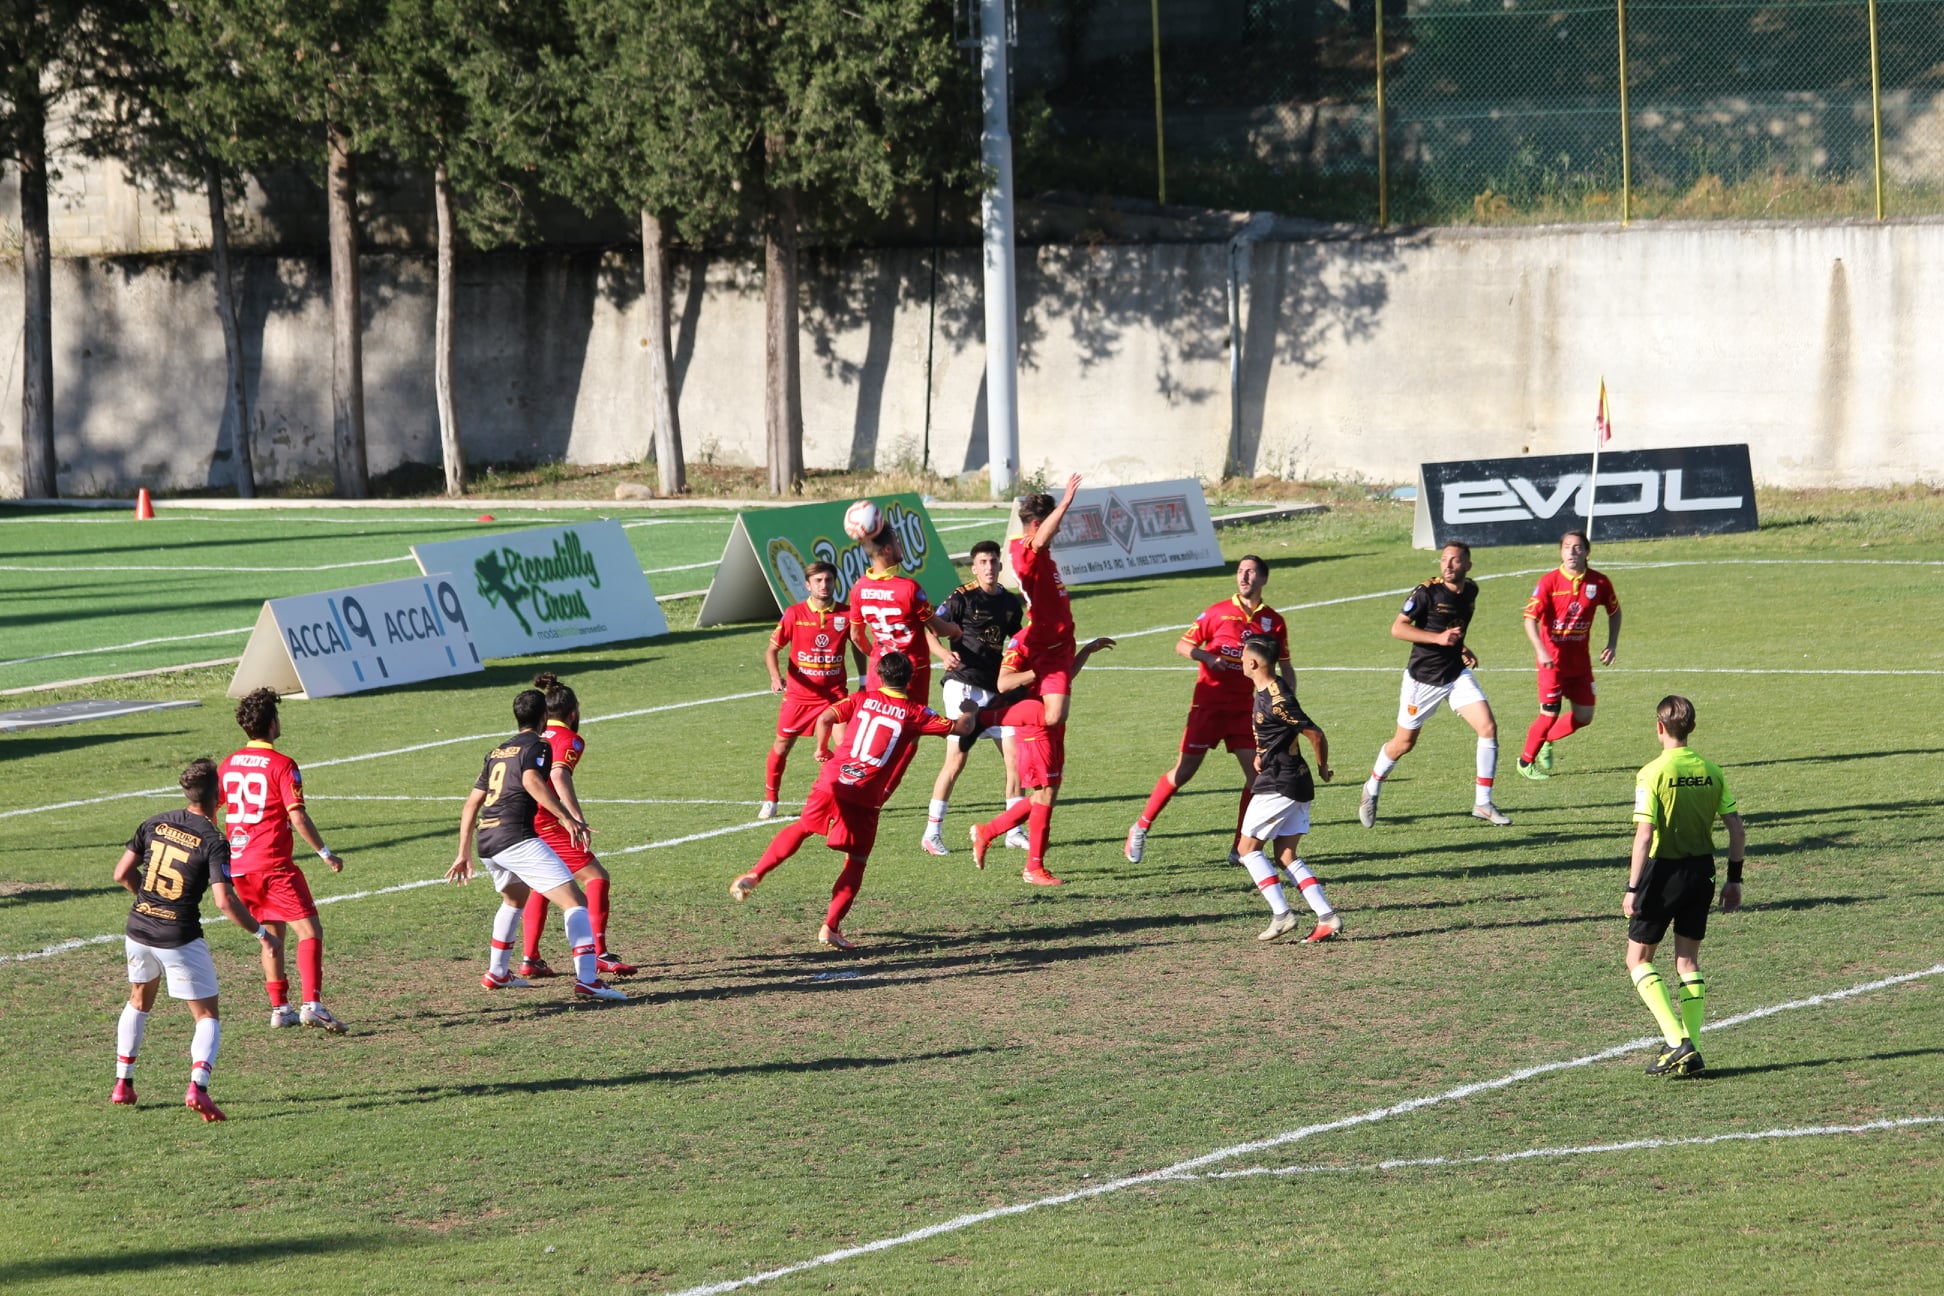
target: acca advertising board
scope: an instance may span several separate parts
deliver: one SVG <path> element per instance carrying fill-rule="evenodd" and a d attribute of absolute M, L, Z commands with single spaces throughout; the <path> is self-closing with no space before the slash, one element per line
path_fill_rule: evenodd
<path fill-rule="evenodd" d="M 1070 586 L 1169 571 L 1206 569 L 1225 565 L 1200 482 L 1194 478 L 1124 486 L 1081 488 L 1066 515 L 1052 547 L 1063 582 Z M 1005 579 L 1016 587 L 1008 545 L 1005 560 Z M 1015 508 L 1012 526 L 1016 534 L 1020 522 Z"/>
<path fill-rule="evenodd" d="M 1422 464 L 1412 540 L 1417 548 L 1436 548 L 1455 540 L 1482 546 L 1556 543 L 1563 532 L 1586 523 L 1593 464 L 1588 454 L 1492 460 Z M 1601 453 L 1592 531 L 1595 541 L 1757 530 L 1758 523 L 1748 446 L 1742 444 Z"/>
<path fill-rule="evenodd" d="M 439 574 L 266 601 L 227 693 L 236 699 L 259 687 L 320 698 L 481 671 L 480 654 L 470 636 L 464 604 L 452 577 Z"/>
<path fill-rule="evenodd" d="M 467 606 L 474 640 L 483 656 L 497 658 L 527 656 L 598 643 L 645 638 L 667 633 L 669 627 L 626 534 L 619 522 L 606 520 L 585 524 L 531 529 L 411 546 L 422 571 L 450 571 L 462 582 L 470 578 Z"/>
<path fill-rule="evenodd" d="M 697 619 L 697 627 L 770 618 L 807 597 L 805 570 L 812 562 L 827 561 L 837 567 L 836 596 L 842 601 L 868 566 L 862 547 L 843 532 L 843 515 L 853 501 L 846 500 L 740 513 Z M 904 556 L 902 571 L 916 580 L 936 605 L 960 585 L 959 576 L 918 494 L 871 496 L 899 537 Z"/>

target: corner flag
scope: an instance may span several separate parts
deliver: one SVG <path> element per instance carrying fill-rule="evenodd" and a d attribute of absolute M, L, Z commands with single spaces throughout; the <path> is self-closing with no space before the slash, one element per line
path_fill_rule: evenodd
<path fill-rule="evenodd" d="M 1609 413 L 1605 386 L 1603 376 L 1600 382 L 1598 403 L 1596 411 L 1596 428 L 1598 433 L 1597 444 L 1603 446 L 1612 438 L 1612 425 Z"/>

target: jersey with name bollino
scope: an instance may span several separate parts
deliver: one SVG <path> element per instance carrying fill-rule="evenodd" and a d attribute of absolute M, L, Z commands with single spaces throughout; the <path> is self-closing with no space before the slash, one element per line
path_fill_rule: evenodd
<path fill-rule="evenodd" d="M 139 943 L 156 948 L 179 948 L 202 938 L 199 905 L 211 882 L 230 882 L 230 846 L 210 820 L 185 808 L 153 816 L 141 825 L 126 845 L 136 856 L 137 897 L 127 920 L 126 934 Z"/>
<path fill-rule="evenodd" d="M 894 689 L 876 688 L 853 694 L 834 705 L 838 723 L 845 727 L 845 745 L 830 758 L 819 777 L 834 784 L 836 793 L 845 800 L 878 808 L 888 796 L 904 763 L 894 758 L 903 747 L 921 735 L 942 735 L 951 732 L 951 724 L 927 706 Z"/>

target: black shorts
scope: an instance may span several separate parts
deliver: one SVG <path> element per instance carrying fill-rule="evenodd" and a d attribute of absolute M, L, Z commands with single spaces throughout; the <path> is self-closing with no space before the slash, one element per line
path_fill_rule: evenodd
<path fill-rule="evenodd" d="M 1636 913 L 1630 921 L 1629 936 L 1632 941 L 1653 945 L 1659 944 L 1671 922 L 1676 935 L 1697 941 L 1704 939 L 1710 907 L 1714 896 L 1714 860 L 1710 855 L 1683 858 L 1650 860 L 1643 874 L 1635 902 Z"/>

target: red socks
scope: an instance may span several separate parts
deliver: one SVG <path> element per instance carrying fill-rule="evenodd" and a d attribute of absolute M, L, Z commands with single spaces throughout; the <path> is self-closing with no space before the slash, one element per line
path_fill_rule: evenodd
<path fill-rule="evenodd" d="M 1044 869 L 1044 858 L 1049 836 L 1050 819 L 1053 809 L 1051 805 L 1036 803 L 1029 800 L 1026 804 L 1030 807 L 1028 816 L 1029 854 L 1028 868 Z"/>
<path fill-rule="evenodd" d="M 604 956 L 607 952 L 606 933 L 608 924 L 610 879 L 601 877 L 590 879 L 583 885 L 593 930 L 596 954 Z"/>
<path fill-rule="evenodd" d="M 780 753 L 772 749 L 768 754 L 766 766 L 766 782 L 764 799 L 768 801 L 778 801 L 781 781 L 787 762 L 787 753 Z"/>
<path fill-rule="evenodd" d="M 1175 793 L 1176 787 L 1167 774 L 1163 774 L 1158 780 L 1137 823 L 1143 829 L 1151 827 L 1153 822 Z"/>
<path fill-rule="evenodd" d="M 539 947 L 550 903 L 539 891 L 531 891 L 523 910 L 522 928 L 523 960 L 530 962 L 537 961 L 539 957 Z"/>
<path fill-rule="evenodd" d="M 297 947 L 297 960 L 299 967 L 299 976 L 303 1003 L 321 1003 L 322 960 L 321 938 L 299 940 Z"/>
<path fill-rule="evenodd" d="M 1546 736 L 1546 741 L 1557 742 L 1577 731 L 1581 726 L 1570 708 L 1564 708 Z"/>
<path fill-rule="evenodd" d="M 839 929 L 860 889 L 866 861 L 847 854 L 844 866 L 833 887 L 831 901 L 827 910 L 826 925 L 834 931 Z"/>
<path fill-rule="evenodd" d="M 759 879 L 796 853 L 806 839 L 812 835 L 798 823 L 793 822 L 778 832 L 750 874 Z"/>
<path fill-rule="evenodd" d="M 284 980 L 266 981 L 265 988 L 270 1004 L 273 1008 L 288 1006 L 288 981 Z"/>
<path fill-rule="evenodd" d="M 1030 798 L 1022 798 L 1004 811 L 997 817 L 984 826 L 987 837 L 995 840 L 1021 823 L 1027 821 L 1034 808 Z"/>
<path fill-rule="evenodd" d="M 1545 742 L 1559 742 L 1582 727 L 1577 721 L 1570 707 L 1563 707 L 1557 716 L 1550 715 L 1542 711 L 1528 730 L 1521 759 L 1528 764 L 1536 759 L 1540 748 Z"/>

